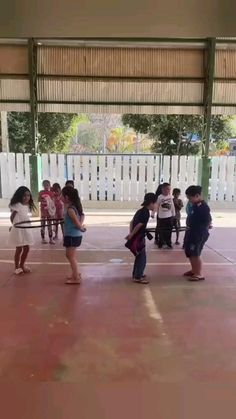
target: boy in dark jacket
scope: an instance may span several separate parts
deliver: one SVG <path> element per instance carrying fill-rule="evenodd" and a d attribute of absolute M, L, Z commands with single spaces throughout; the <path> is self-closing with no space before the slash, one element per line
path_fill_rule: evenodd
<path fill-rule="evenodd" d="M 185 239 L 185 244 L 184 246 L 186 257 L 190 259 L 191 269 L 183 275 L 188 277 L 189 281 L 199 281 L 205 279 L 202 273 L 202 268 L 201 253 L 205 244 L 208 239 L 209 235 L 209 229 L 211 225 L 212 218 L 210 213 L 210 209 L 206 202 L 203 199 L 201 194 L 202 190 L 201 186 L 190 186 L 186 191 L 187 196 L 192 205 L 191 210 L 188 216 L 187 229 Z"/>

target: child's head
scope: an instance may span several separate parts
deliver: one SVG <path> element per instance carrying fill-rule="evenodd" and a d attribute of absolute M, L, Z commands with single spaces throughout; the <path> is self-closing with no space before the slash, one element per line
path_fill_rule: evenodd
<path fill-rule="evenodd" d="M 52 187 L 52 189 L 55 195 L 61 195 L 61 188 L 59 184 L 60 183 L 54 183 Z"/>
<path fill-rule="evenodd" d="M 32 196 L 30 191 L 27 187 L 23 186 L 22 186 L 18 188 L 14 194 L 10 202 L 10 206 L 16 205 L 16 204 L 20 203 L 24 205 L 28 205 L 31 211 L 35 209 L 35 207 Z"/>
<path fill-rule="evenodd" d="M 181 194 L 181 190 L 178 188 L 174 188 L 173 191 L 173 197 L 175 198 L 179 198 L 180 194 Z"/>
<path fill-rule="evenodd" d="M 147 193 L 144 198 L 144 203 L 143 201 L 142 206 L 147 208 L 151 211 L 153 211 L 155 209 L 155 205 L 157 200 L 157 198 L 156 194 L 152 193 Z"/>
<path fill-rule="evenodd" d="M 190 202 L 194 204 L 200 202 L 202 199 L 202 188 L 201 186 L 197 186 L 193 185 L 189 187 L 188 187 L 185 193 Z"/>
<path fill-rule="evenodd" d="M 162 184 L 162 193 L 165 197 L 166 196 L 170 195 L 171 191 L 171 187 L 169 183 L 166 182 Z"/>
<path fill-rule="evenodd" d="M 80 216 L 81 215 L 83 214 L 83 210 L 80 198 L 78 194 L 78 191 L 70 186 L 65 186 L 62 190 L 62 195 L 64 203 L 68 205 L 73 205 L 77 210 Z"/>
<path fill-rule="evenodd" d="M 70 187 L 74 188 L 74 181 L 72 180 L 67 180 L 65 184 L 65 187 L 69 186 Z"/>
<path fill-rule="evenodd" d="M 44 180 L 42 184 L 43 187 L 45 191 L 50 191 L 51 187 L 51 184 L 49 180 Z"/>

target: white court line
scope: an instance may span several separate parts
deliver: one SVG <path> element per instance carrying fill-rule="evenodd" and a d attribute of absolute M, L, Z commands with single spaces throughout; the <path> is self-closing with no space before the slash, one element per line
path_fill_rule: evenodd
<path fill-rule="evenodd" d="M 84 249 L 79 248 L 78 251 L 81 252 L 124 252 L 128 253 L 128 250 L 123 248 L 82 248 Z M 183 249 L 176 249 L 168 250 L 162 249 L 164 250 L 155 249 L 151 249 L 147 248 L 147 252 L 150 253 L 154 252 L 158 254 L 170 254 L 174 252 L 181 252 L 185 253 Z M 65 248 L 56 248 L 52 247 L 48 248 L 42 247 L 44 248 L 35 248 L 31 247 L 30 252 L 34 251 L 64 251 L 65 253 Z M 0 248 L 0 251 L 13 251 L 16 249 L 14 248 Z M 204 251 L 207 252 L 211 252 L 214 250 L 206 248 Z M 216 250 L 221 250 L 219 249 L 213 249 Z"/>
<path fill-rule="evenodd" d="M 133 262 L 111 263 L 113 262 L 79 262 L 79 265 L 92 266 L 112 266 L 116 265 L 123 266 L 128 266 L 133 265 Z M 150 262 L 146 264 L 149 266 L 187 266 L 190 264 L 187 262 L 160 262 L 154 263 Z M 68 263 L 66 262 L 60 262 L 38 261 L 29 261 L 29 264 L 38 265 L 68 265 Z M 236 265 L 236 263 L 222 262 L 206 262 L 205 261 L 204 266 L 231 266 Z M 10 264 L 13 264 L 13 260 L 3 259 L 2 260 L 1 258 L 0 263 Z"/>
<path fill-rule="evenodd" d="M 164 326 L 164 322 L 162 316 L 154 299 L 150 289 L 149 287 L 145 287 L 143 290 L 144 302 L 146 307 L 148 311 L 149 317 L 157 321 L 158 323 L 158 329 L 161 334 L 162 338 L 163 336 L 163 341 L 166 345 L 170 345 L 171 343 L 169 338 L 165 330 Z"/>

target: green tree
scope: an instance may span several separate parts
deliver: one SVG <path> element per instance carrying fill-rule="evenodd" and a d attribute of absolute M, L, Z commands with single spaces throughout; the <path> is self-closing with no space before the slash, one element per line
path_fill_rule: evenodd
<path fill-rule="evenodd" d="M 77 115 L 75 114 L 47 113 L 40 113 L 38 116 L 38 124 L 39 152 L 60 152 L 65 151 L 73 137 L 74 133 L 76 133 Z M 10 150 L 13 152 L 32 152 L 31 140 L 30 113 L 9 112 L 8 115 L 8 122 L 9 136 Z"/>
<path fill-rule="evenodd" d="M 200 153 L 200 143 L 194 143 L 191 141 L 194 136 L 198 136 L 200 140 L 202 139 L 204 134 L 203 116 L 193 115 L 139 115 L 125 114 L 122 118 L 123 123 L 133 128 L 136 132 L 147 133 L 150 137 L 154 139 L 153 150 L 155 152 L 170 155 L 187 155 Z M 224 144 L 227 139 L 233 135 L 232 117 L 226 116 L 217 116 L 212 116 L 212 138 L 220 148 L 220 143 Z"/>

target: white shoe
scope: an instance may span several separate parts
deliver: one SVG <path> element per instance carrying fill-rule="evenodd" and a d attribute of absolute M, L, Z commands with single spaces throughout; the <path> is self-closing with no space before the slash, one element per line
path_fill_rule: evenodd
<path fill-rule="evenodd" d="M 20 275 L 24 273 L 24 272 L 22 268 L 19 268 L 15 269 L 14 275 L 15 274 L 16 275 Z"/>
<path fill-rule="evenodd" d="M 54 245 L 55 245 L 55 242 L 52 238 L 49 243 L 49 244 Z"/>

